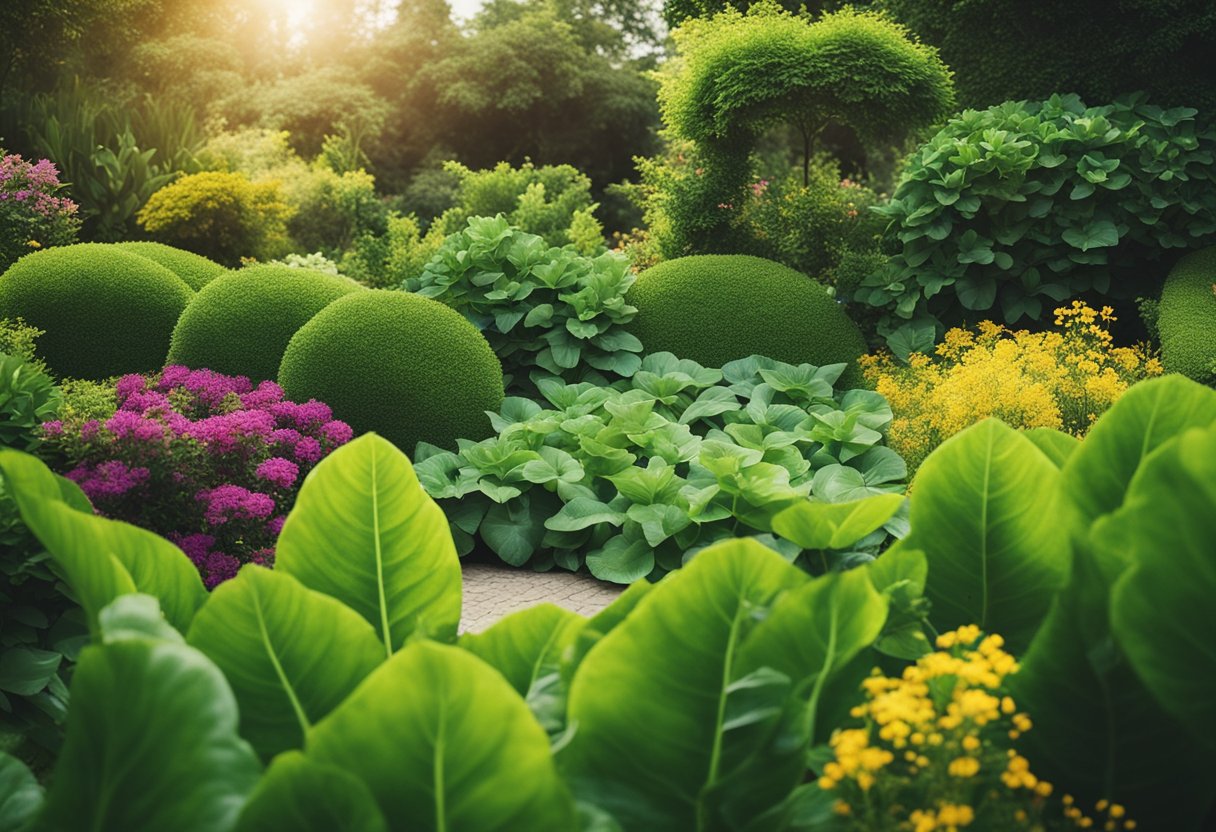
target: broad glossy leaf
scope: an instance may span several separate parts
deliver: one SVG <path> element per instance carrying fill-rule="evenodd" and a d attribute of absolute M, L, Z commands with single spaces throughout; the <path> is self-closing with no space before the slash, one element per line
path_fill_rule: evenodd
<path fill-rule="evenodd" d="M 628 617 L 655 586 L 645 580 L 638 580 L 627 587 L 623 593 L 579 628 L 571 649 L 563 655 L 562 673 L 568 682 L 587 653 L 596 643 Z"/>
<path fill-rule="evenodd" d="M 1122 504 L 1126 490 L 1142 460 L 1163 443 L 1192 427 L 1205 427 L 1216 422 L 1216 391 L 1178 375 L 1173 374 L 1136 384 L 1094 423 L 1081 446 L 1069 459 L 1063 469 L 1065 493 L 1079 509 L 1084 522 L 1091 523 L 1102 515 L 1114 511 Z"/>
<path fill-rule="evenodd" d="M 366 434 L 329 455 L 308 475 L 279 538 L 276 553 L 276 569 L 291 575 L 307 587 L 338 599 L 370 622 L 391 655 L 417 629 L 439 638 L 454 638 L 460 615 L 461 595 L 460 565 L 444 514 L 421 487 L 406 456 L 377 434 Z"/>
<path fill-rule="evenodd" d="M 1044 617 L 1054 594 L 1067 578 L 1070 515 L 1060 496 L 1060 470 L 1029 440 L 997 419 L 987 419 L 946 440 L 920 467 L 911 493 L 911 528 L 906 547 L 923 550 L 929 563 L 926 596 L 933 602 L 932 622 L 941 631 L 973 622 L 985 630 L 1002 634 L 1016 651 L 1027 644 Z"/>
<path fill-rule="evenodd" d="M 1206 728 L 1216 724 L 1216 652 L 1212 606 L 1216 593 L 1216 429 L 1192 429 L 1148 458 L 1132 480 L 1123 508 L 1098 523 L 1093 533 L 1096 545 L 1131 559 L 1131 566 L 1115 583 L 1111 600 L 1111 617 L 1114 636 L 1142 680 L 1164 709 L 1216 749 L 1216 736 Z"/>
<path fill-rule="evenodd" d="M 186 642 L 181 633 L 170 625 L 162 613 L 157 599 L 150 595 L 136 593 L 119 596 L 101 611 L 99 618 L 100 641 L 106 643 L 132 638 L 148 638 L 179 643 Z"/>
<path fill-rule="evenodd" d="M 122 594 L 142 592 L 156 597 L 170 624 L 182 631 L 208 596 L 196 568 L 177 547 L 157 535 L 131 525 L 83 513 L 59 500 L 64 492 L 45 465 L 33 457 L 10 451 L 0 451 L 0 470 L 22 513 L 22 519 L 51 555 L 54 563 L 88 615 L 91 631 L 98 632 L 97 618 L 102 608 Z"/>
<path fill-rule="evenodd" d="M 252 749 L 237 735 L 237 704 L 221 672 L 200 652 L 183 644 L 142 638 L 130 638 L 84 649 L 74 672 L 66 739 L 57 765 L 41 828 L 62 832 L 130 832 L 134 830 L 174 830 L 178 832 L 208 832 L 231 828 L 261 769 Z"/>
<path fill-rule="evenodd" d="M 1042 428 L 1025 429 L 1021 431 L 1024 436 L 1032 442 L 1059 468 L 1063 467 L 1073 453 L 1080 447 L 1081 441 L 1076 437 L 1051 428 L 1041 427 Z"/>
<path fill-rule="evenodd" d="M 565 647 L 571 643 L 587 619 L 552 604 L 545 603 L 516 612 L 503 618 L 481 633 L 463 635 L 458 644 L 501 673 L 521 697 L 526 695 L 533 684 L 546 670 L 555 668 Z"/>
<path fill-rule="evenodd" d="M 31 771 L 20 760 L 0 750 L 0 828 L 6 832 L 22 832 L 43 806 L 44 793 Z"/>
<path fill-rule="evenodd" d="M 302 747 L 306 730 L 336 707 L 385 657 L 385 650 L 370 623 L 336 599 L 308 589 L 288 574 L 246 564 L 236 578 L 219 585 L 193 622 L 186 641 L 207 655 L 225 673 L 240 706 L 241 732 L 265 760 L 286 749 Z"/>
<path fill-rule="evenodd" d="M 643 579 L 650 575 L 655 566 L 655 558 L 654 549 L 644 537 L 631 538 L 625 535 L 617 535 L 607 541 L 603 547 L 588 554 L 586 558 L 586 565 L 594 577 L 603 581 L 626 584 Z"/>
<path fill-rule="evenodd" d="M 571 742 L 558 757 L 579 796 L 608 810 L 627 831 L 684 832 L 721 828 L 708 798 L 730 778 L 736 791 L 761 797 L 784 786 L 764 764 L 769 758 L 754 747 L 753 767 L 742 777 L 734 770 L 745 762 L 727 755 L 728 700 L 740 675 L 738 653 L 760 615 L 783 593 L 809 580 L 775 553 L 753 540 L 732 540 L 703 550 L 689 564 L 649 590 L 641 602 L 588 652 L 574 676 L 569 697 L 569 721 L 579 726 Z"/>
<path fill-rule="evenodd" d="M 781 672 L 793 682 L 796 690 L 806 699 L 805 726 L 811 742 L 827 738 L 825 732 L 836 726 L 826 726 L 817 720 L 822 708 L 840 713 L 861 698 L 855 687 L 849 694 L 849 701 L 843 705 L 822 701 L 830 679 L 877 639 L 887 618 L 888 602 L 876 589 L 866 569 L 855 569 L 844 573 L 829 573 L 788 593 L 777 601 L 769 614 L 750 635 L 740 651 L 740 661 L 744 669 L 752 670 L 766 667 Z"/>
<path fill-rule="evenodd" d="M 388 832 L 388 827 L 373 797 L 362 781 L 341 769 L 310 760 L 298 751 L 289 751 L 276 758 L 249 798 L 234 832 L 372 832 Z"/>
<path fill-rule="evenodd" d="M 885 524 L 899 509 L 905 498 L 897 494 L 882 494 L 846 503 L 801 502 L 785 509 L 774 517 L 772 523 L 774 532 L 806 549 L 842 549 L 852 545 Z"/>
<path fill-rule="evenodd" d="M 1020 741 L 1035 773 L 1076 796 L 1086 806 L 1104 798 L 1124 804 L 1141 829 L 1196 830 L 1203 811 L 1212 800 L 1213 758 L 1194 741 L 1207 727 L 1179 724 L 1160 708 L 1112 639 L 1109 624 L 1110 577 L 1083 549 L 1074 560 L 1071 583 L 1060 593 L 1050 613 L 1022 660 L 1019 672 L 1010 678 L 1012 694 L 1020 709 L 1030 714 L 1034 726 Z M 1167 617 L 1158 614 L 1155 625 Z"/>
<path fill-rule="evenodd" d="M 361 779 L 370 789 L 391 829 L 407 829 L 418 832 L 467 829 L 482 832 L 514 832 L 521 829 L 573 829 L 573 803 L 554 766 L 547 737 L 521 698 L 498 672 L 462 649 L 421 641 L 406 646 L 376 671 L 338 708 L 309 732 L 306 754 L 311 759 L 333 765 Z"/>

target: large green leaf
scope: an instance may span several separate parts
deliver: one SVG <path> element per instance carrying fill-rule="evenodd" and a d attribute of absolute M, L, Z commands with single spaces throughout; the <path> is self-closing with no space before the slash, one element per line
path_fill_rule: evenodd
<path fill-rule="evenodd" d="M 759 798 L 795 784 L 781 782 L 756 743 L 750 746 L 752 767 L 742 776 L 739 771 L 746 753 L 727 736 L 732 727 L 768 724 L 781 715 L 766 705 L 738 710 L 731 706 L 767 682 L 779 688 L 778 674 L 740 681 L 739 651 L 761 615 L 783 593 L 804 584 L 809 579 L 759 542 L 746 539 L 721 543 L 701 551 L 686 567 L 667 577 L 589 651 L 574 675 L 569 698 L 569 719 L 578 729 L 559 759 L 580 797 L 610 811 L 627 830 L 692 832 L 721 828 L 722 820 L 713 809 L 727 798 L 719 793 L 729 779 L 737 793 L 751 793 Z"/>
<path fill-rule="evenodd" d="M 308 589 L 288 574 L 247 564 L 234 579 L 220 585 L 194 619 L 186 641 L 212 659 L 227 677 L 239 703 L 242 734 L 266 760 L 285 749 L 302 747 L 306 730 L 340 704 L 384 658 L 384 649 L 371 625 L 342 602 Z"/>
<path fill-rule="evenodd" d="M 1125 804 L 1141 829 L 1193 830 L 1212 798 L 1213 757 L 1199 748 L 1194 738 L 1207 730 L 1207 724 L 1182 726 L 1162 710 L 1138 678 L 1110 635 L 1108 602 L 1111 577 L 1105 572 L 1119 568 L 1117 563 L 1102 568 L 1083 548 L 1076 556 L 1070 583 L 1059 595 L 1051 611 L 1022 660 L 1020 669 L 1009 681 L 1017 706 L 1032 717 L 1033 727 L 1019 742 L 1035 773 L 1089 805 L 1104 798 Z M 1167 616 L 1159 615 L 1155 627 Z"/>
<path fill-rule="evenodd" d="M 0 469 L 18 504 L 24 522 L 46 548 L 61 575 L 87 613 L 92 632 L 97 633 L 97 618 L 102 608 L 124 593 L 141 592 L 156 597 L 170 624 L 183 631 L 208 596 L 195 567 L 177 547 L 157 535 L 128 524 L 86 514 L 60 501 L 66 493 L 45 465 L 33 457 L 10 451 L 0 451 Z"/>
<path fill-rule="evenodd" d="M 1131 566 L 1116 582 L 1110 603 L 1114 635 L 1141 679 L 1165 709 L 1216 750 L 1216 737 L 1210 727 L 1216 724 L 1216 620 L 1211 609 L 1216 595 L 1216 429 L 1192 429 L 1150 456 L 1132 480 L 1123 508 L 1098 523 L 1093 532 L 1096 544 L 1130 559 Z"/>
<path fill-rule="evenodd" d="M 1091 523 L 1099 517 L 1115 510 L 1122 504 L 1126 490 L 1142 460 L 1163 443 L 1192 427 L 1205 427 L 1216 422 L 1216 391 L 1177 374 L 1138 383 L 1096 421 L 1078 450 L 1072 454 L 1063 469 L 1065 493 L 1078 508 L 1085 523 Z"/>
<path fill-rule="evenodd" d="M 329 455 L 308 476 L 278 540 L 276 568 L 293 576 L 307 587 L 338 599 L 372 623 L 390 655 L 417 629 L 440 639 L 454 639 L 461 610 L 461 570 L 444 513 L 422 489 L 407 457 L 379 435 L 366 434 Z"/>
<path fill-rule="evenodd" d="M 786 594 L 773 607 L 769 615 L 757 626 L 740 651 L 740 662 L 745 672 L 765 667 L 779 671 L 793 681 L 797 690 L 807 701 L 805 716 L 806 734 L 813 741 L 827 738 L 824 731 L 836 726 L 825 726 L 816 720 L 822 707 L 839 714 L 861 698 L 854 688 L 850 701 L 843 708 L 822 700 L 832 675 L 847 665 L 877 639 L 887 618 L 888 602 L 876 589 L 866 569 L 856 569 L 843 573 L 830 573 Z"/>
<path fill-rule="evenodd" d="M 290 751 L 277 757 L 249 798 L 234 832 L 388 832 L 388 827 L 370 792 L 361 780 L 340 769 L 310 760 L 298 751 Z"/>
<path fill-rule="evenodd" d="M 1081 441 L 1076 437 L 1053 428 L 1041 427 L 1030 429 L 1022 429 L 1022 434 L 1034 444 L 1059 467 L 1063 467 L 1071 455 L 1080 447 Z"/>
<path fill-rule="evenodd" d="M 1061 504 L 1059 470 L 1032 442 L 997 419 L 984 420 L 947 440 L 920 466 L 911 494 L 911 533 L 904 544 L 924 552 L 929 566 L 926 594 L 933 604 L 931 620 L 943 631 L 971 623 L 1003 635 L 1016 651 L 1028 643 L 1067 576 L 1070 513 Z"/>
<path fill-rule="evenodd" d="M 174 830 L 178 832 L 212 832 L 231 828 L 261 769 L 252 749 L 237 734 L 237 703 L 222 674 L 201 652 L 181 643 L 132 636 L 82 650 L 71 686 L 72 705 L 64 744 L 49 793 L 41 827 L 54 832 L 131 832 L 135 830 Z"/>
<path fill-rule="evenodd" d="M 392 829 L 434 832 L 512 832 L 523 829 L 565 830 L 573 828 L 573 803 L 554 766 L 547 737 L 524 702 L 500 674 L 464 650 L 428 642 L 411 643 L 378 668 L 343 704 L 308 732 L 307 757 L 339 767 L 366 782 Z"/>
<path fill-rule="evenodd" d="M 852 545 L 870 533 L 880 528 L 898 511 L 904 500 L 900 494 L 882 494 L 845 503 L 801 502 L 783 510 L 773 518 L 773 532 L 806 549 L 842 549 Z"/>
<path fill-rule="evenodd" d="M 44 798 L 43 790 L 30 770 L 21 761 L 6 753 L 0 751 L 0 830 L 7 832 L 20 832 L 26 828 L 42 806 Z"/>
<path fill-rule="evenodd" d="M 586 620 L 581 616 L 551 604 L 545 603 L 519 611 L 505 617 L 481 633 L 463 635 L 458 644 L 500 672 L 521 696 L 526 696 L 534 683 L 545 673 L 555 670 L 565 647 L 571 643 Z"/>

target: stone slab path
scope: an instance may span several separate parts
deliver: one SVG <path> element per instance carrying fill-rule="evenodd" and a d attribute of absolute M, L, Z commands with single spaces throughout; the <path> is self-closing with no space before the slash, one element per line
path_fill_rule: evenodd
<path fill-rule="evenodd" d="M 586 616 L 595 615 L 625 590 L 623 586 L 599 581 L 588 575 L 555 570 L 543 573 L 486 564 L 463 564 L 463 602 L 460 632 L 480 632 L 509 613 L 547 602 Z"/>

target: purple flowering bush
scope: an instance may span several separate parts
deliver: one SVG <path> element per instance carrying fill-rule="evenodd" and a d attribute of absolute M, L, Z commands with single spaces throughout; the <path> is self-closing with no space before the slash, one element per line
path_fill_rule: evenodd
<path fill-rule="evenodd" d="M 46 159 L 32 163 L 15 154 L 7 154 L 0 148 L 0 274 L 23 255 L 43 247 L 74 243 L 80 226 L 76 204 L 69 199 L 55 195 L 61 187 L 55 165 Z"/>
<path fill-rule="evenodd" d="M 320 459 L 352 438 L 352 428 L 333 418 L 329 406 L 314 400 L 299 404 L 285 400 L 280 386 L 266 380 L 255 387 L 248 379 L 174 365 L 155 375 L 124 375 L 114 384 L 118 409 L 106 419 L 70 418 L 43 423 L 44 454 L 65 476 L 79 484 L 100 514 L 146 528 L 173 540 L 194 561 L 209 589 L 235 575 L 243 562 L 271 565 L 277 537 L 304 476 Z"/>

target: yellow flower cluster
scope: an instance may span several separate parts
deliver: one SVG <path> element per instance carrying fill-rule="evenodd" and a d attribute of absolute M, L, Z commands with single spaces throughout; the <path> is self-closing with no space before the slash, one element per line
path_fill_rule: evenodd
<path fill-rule="evenodd" d="M 1018 663 L 1005 649 L 1001 635 L 984 635 L 977 626 L 968 625 L 937 637 L 938 650 L 925 656 L 893 678 L 876 671 L 861 684 L 866 700 L 850 712 L 862 726 L 837 730 L 831 740 L 833 759 L 824 766 L 817 785 L 836 794 L 836 811 L 860 830 L 902 832 L 958 832 L 962 830 L 1042 830 L 1062 828 L 1103 828 L 1075 808 L 1073 799 L 1065 795 L 1054 814 L 1046 811 L 1054 786 L 1031 773 L 1029 762 L 1008 745 L 1034 726 L 1005 691 L 1006 678 L 1018 671 Z M 1122 806 L 1115 811 L 1100 803 L 1114 829 L 1129 830 Z"/>
<path fill-rule="evenodd" d="M 944 439 L 985 418 L 995 415 L 1016 428 L 1051 427 L 1079 436 L 1137 380 L 1162 374 L 1161 361 L 1145 346 L 1115 347 L 1108 327 L 1116 320 L 1110 307 L 1095 310 L 1078 300 L 1055 310 L 1055 330 L 1045 332 L 1013 331 L 990 321 L 981 322 L 975 330 L 957 328 L 946 331 L 934 357 L 914 352 L 905 367 L 888 354 L 865 355 L 860 361 L 867 378 L 889 402 L 895 414 L 887 441 L 914 468 Z"/>

